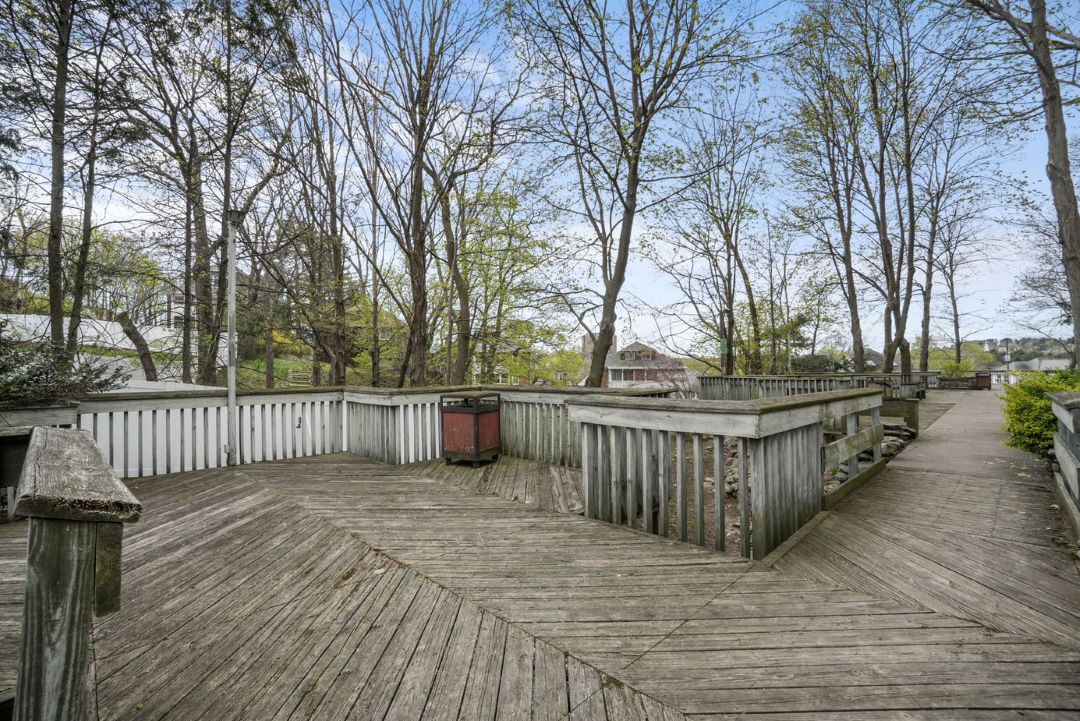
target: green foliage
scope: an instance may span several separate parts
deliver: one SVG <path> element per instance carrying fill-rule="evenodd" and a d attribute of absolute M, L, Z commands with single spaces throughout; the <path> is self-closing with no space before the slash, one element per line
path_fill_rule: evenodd
<path fill-rule="evenodd" d="M 1080 391 L 1080 372 L 1062 372 L 1051 374 L 1033 372 L 1021 374 L 1019 382 L 1005 387 L 1005 427 L 1010 436 L 1007 445 L 1046 456 L 1052 448 L 1056 422 L 1048 394 L 1059 391 Z"/>
<path fill-rule="evenodd" d="M 0 337 L 0 400 L 0 406 L 17 407 L 49 404 L 76 399 L 87 394 L 103 392 L 120 386 L 127 380 L 128 374 L 113 365 L 87 362 L 72 367 L 66 360 L 63 346 L 50 343 L 21 343 Z"/>
<path fill-rule="evenodd" d="M 793 358 L 791 364 L 792 371 L 796 373 L 832 373 L 844 370 L 844 359 L 823 353 L 818 353 L 809 355 Z"/>
<path fill-rule="evenodd" d="M 959 362 L 951 360 L 949 361 L 942 361 L 939 365 L 941 376 L 946 379 L 958 379 L 969 375 L 974 369 L 971 362 L 966 360 Z"/>
<path fill-rule="evenodd" d="M 983 350 L 982 345 L 974 342 L 963 342 L 961 346 L 961 361 L 959 369 L 969 372 L 975 370 L 985 370 L 993 367 L 998 363 L 994 353 Z M 928 355 L 928 369 L 945 371 L 950 367 L 956 367 L 955 347 L 937 347 L 931 346 Z"/>

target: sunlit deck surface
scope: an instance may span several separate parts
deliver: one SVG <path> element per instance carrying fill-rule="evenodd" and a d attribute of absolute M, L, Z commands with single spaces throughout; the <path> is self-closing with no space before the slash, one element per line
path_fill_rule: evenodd
<path fill-rule="evenodd" d="M 147 511 L 125 536 L 123 610 L 96 622 L 97 701 L 102 718 L 131 719 L 697 719 L 1076 718 L 1080 710 L 1080 575 L 1068 550 L 1054 541 L 1064 535 L 1044 468 L 1000 445 L 998 400 L 985 393 L 936 394 L 935 400 L 956 403 L 876 479 L 804 533 L 770 566 L 575 516 L 577 472 L 510 458 L 483 469 L 447 469 L 437 462 L 394 467 L 342 455 L 148 478 L 128 483 Z M 0 687 L 10 693 L 25 551 L 23 523 L 0 526 Z"/>

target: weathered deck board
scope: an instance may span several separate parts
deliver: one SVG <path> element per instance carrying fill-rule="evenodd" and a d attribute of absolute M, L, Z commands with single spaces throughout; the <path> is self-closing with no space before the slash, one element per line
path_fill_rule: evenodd
<path fill-rule="evenodd" d="M 899 455 L 876 481 L 852 495 L 774 565 L 779 569 L 879 596 L 909 601 L 940 612 L 977 621 L 988 627 L 1014 632 L 1080 650 L 1080 573 L 1070 549 L 1060 541 L 1068 536 L 1045 467 L 1031 455 L 1004 447 L 999 399 L 990 393 L 934 392 L 931 397 L 956 404 Z"/>
<path fill-rule="evenodd" d="M 546 465 L 532 460 L 504 456 L 496 463 L 483 465 L 477 468 L 464 464 L 448 464 L 441 459 L 416 463 L 405 466 L 409 473 L 441 480 L 461 489 L 480 494 L 494 495 L 520 502 L 530 508 L 574 514 L 582 513 L 584 509 L 581 493 L 581 469 Z"/>
<path fill-rule="evenodd" d="M 99 622 L 95 636 L 102 719 L 558 719 L 604 689 L 605 681 L 597 670 L 379 552 L 241 471 L 148 478 L 131 484 L 147 509 L 143 521 L 130 529 L 122 611 Z M 350 474 L 336 464 L 311 462 L 304 471 L 352 483 L 373 466 L 349 458 Z M 490 500 L 457 492 L 462 500 Z M 490 498 L 517 511 L 520 505 Z"/>
<path fill-rule="evenodd" d="M 249 474 L 332 523 L 405 559 L 412 568 L 520 628 L 568 652 L 672 708 L 692 714 L 780 713 L 820 717 L 875 711 L 920 713 L 929 709 L 1049 710 L 1080 709 L 1080 653 L 1023 637 L 992 631 L 968 620 L 937 614 L 914 604 L 773 571 L 736 558 L 570 516 L 551 516 L 495 499 L 471 499 L 435 479 L 410 476 L 406 469 L 387 469 L 327 488 L 321 481 L 300 489 L 291 482 L 288 463 L 249 468 Z M 571 717 L 599 713 L 599 698 L 593 698 Z"/>

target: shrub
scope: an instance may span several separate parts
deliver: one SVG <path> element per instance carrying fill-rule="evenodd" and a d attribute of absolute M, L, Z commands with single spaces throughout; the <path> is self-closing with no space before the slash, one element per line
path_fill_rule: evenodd
<path fill-rule="evenodd" d="M 1050 374 L 1032 372 L 1020 374 L 1019 382 L 1005 387 L 1005 428 L 1010 436 L 1007 445 L 1046 456 L 1052 451 L 1056 422 L 1048 394 L 1058 391 L 1080 391 L 1080 372 L 1062 372 Z"/>
<path fill-rule="evenodd" d="M 941 362 L 940 371 L 942 377 L 948 379 L 959 379 L 969 376 L 974 369 L 972 364 L 968 359 L 960 362 L 952 361 Z"/>
<path fill-rule="evenodd" d="M 114 366 L 98 363 L 82 363 L 73 367 L 66 362 L 63 346 L 49 342 L 25 343 L 5 338 L 2 332 L 4 328 L 0 324 L 0 407 L 17 407 L 49 404 L 75 399 L 83 395 L 110 390 L 121 385 L 127 380 L 128 374 Z"/>

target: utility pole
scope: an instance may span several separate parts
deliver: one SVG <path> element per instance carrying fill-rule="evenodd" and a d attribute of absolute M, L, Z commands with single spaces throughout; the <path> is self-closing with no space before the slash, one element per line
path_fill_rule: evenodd
<path fill-rule="evenodd" d="M 237 427 L 236 368 L 237 343 L 236 334 L 236 288 L 237 276 L 236 253 L 236 236 L 238 227 L 242 224 L 245 214 L 243 210 L 229 209 L 228 215 L 227 260 L 227 438 L 226 459 L 229 466 L 237 465 L 238 436 Z"/>

